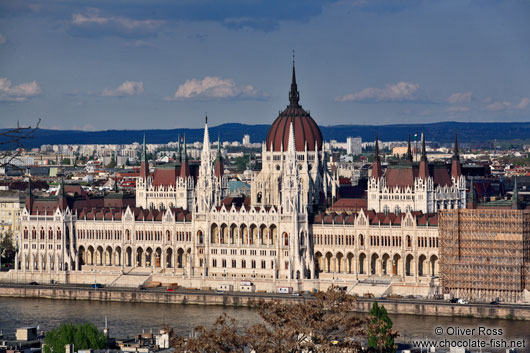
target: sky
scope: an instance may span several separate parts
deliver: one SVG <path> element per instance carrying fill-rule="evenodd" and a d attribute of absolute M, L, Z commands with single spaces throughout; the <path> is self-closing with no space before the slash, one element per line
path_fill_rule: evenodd
<path fill-rule="evenodd" d="M 270 124 L 287 105 L 294 49 L 300 102 L 319 125 L 356 124 L 378 125 L 454 121 L 471 122 L 530 121 L 530 1 L 458 0 L 431 1 L 413 0 L 158 0 L 70 0 L 0 0 L 0 128 L 34 124 L 40 118 L 42 128 L 95 130 L 164 128 L 200 128 L 207 113 L 210 125 L 237 122 L 249 124 Z"/>

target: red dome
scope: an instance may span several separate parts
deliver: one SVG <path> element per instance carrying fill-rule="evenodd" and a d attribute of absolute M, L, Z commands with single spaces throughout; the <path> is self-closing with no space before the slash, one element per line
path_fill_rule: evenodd
<path fill-rule="evenodd" d="M 306 142 L 308 151 L 315 151 L 315 142 L 318 150 L 322 150 L 322 142 L 323 140 L 321 132 L 318 126 L 308 113 L 300 107 L 296 107 L 288 106 L 273 123 L 269 130 L 266 141 L 266 149 L 270 152 L 272 144 L 272 151 L 279 152 L 283 142 L 283 149 L 285 152 L 288 148 L 289 133 L 291 122 L 293 123 L 296 149 L 299 153 L 305 151 Z"/>
<path fill-rule="evenodd" d="M 293 70 L 291 88 L 289 95 L 290 104 L 286 108 L 273 123 L 268 132 L 266 143 L 266 150 L 271 151 L 272 144 L 272 151 L 278 152 L 281 151 L 282 143 L 284 152 L 288 149 L 288 145 L 291 121 L 293 123 L 296 149 L 299 153 L 305 151 L 306 142 L 308 151 L 314 151 L 316 142 L 317 150 L 321 150 L 323 140 L 321 132 L 318 126 L 308 113 L 299 104 L 299 93 L 297 88 L 294 65 Z"/>

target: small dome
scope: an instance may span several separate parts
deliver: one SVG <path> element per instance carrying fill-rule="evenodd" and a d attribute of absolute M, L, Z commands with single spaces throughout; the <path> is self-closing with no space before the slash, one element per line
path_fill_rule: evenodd
<path fill-rule="evenodd" d="M 308 151 L 314 151 L 317 144 L 317 150 L 321 150 L 323 141 L 321 132 L 315 121 L 311 118 L 310 114 L 303 109 L 299 103 L 299 94 L 297 88 L 294 65 L 291 88 L 289 95 L 290 104 L 287 107 L 272 124 L 268 132 L 266 142 L 266 150 L 277 152 L 281 151 L 283 143 L 283 151 L 288 150 L 289 133 L 291 122 L 293 123 L 296 149 L 299 153 L 305 151 L 306 142 Z"/>

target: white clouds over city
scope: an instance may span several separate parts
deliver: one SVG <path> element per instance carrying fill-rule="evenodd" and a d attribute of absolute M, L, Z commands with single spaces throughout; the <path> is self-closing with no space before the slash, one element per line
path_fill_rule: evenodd
<path fill-rule="evenodd" d="M 34 81 L 23 83 L 16 85 L 12 85 L 11 81 L 4 77 L 0 77 L 0 101 L 6 101 L 23 102 L 30 98 L 38 95 L 42 92 L 40 87 L 36 80 Z"/>
<path fill-rule="evenodd" d="M 389 102 L 412 101 L 419 99 L 416 95 L 421 85 L 402 81 L 395 84 L 388 84 L 383 88 L 366 88 L 358 92 L 345 95 L 336 98 L 336 101 L 343 102 L 349 101 L 358 102 Z"/>
<path fill-rule="evenodd" d="M 522 98 L 517 102 L 507 101 L 491 101 L 491 99 L 486 99 L 485 102 L 490 104 L 487 104 L 486 109 L 492 111 L 497 111 L 513 109 L 521 110 L 525 109 L 529 106 L 530 102 L 530 98 L 526 97 Z"/>
<path fill-rule="evenodd" d="M 165 20 L 149 19 L 144 19 L 140 20 L 136 19 L 118 16 L 104 16 L 99 9 L 92 8 L 82 13 L 75 13 L 72 15 L 71 28 L 73 34 L 83 36 L 112 35 L 129 37 L 142 36 L 147 36 L 156 35 L 160 29 L 166 22 Z"/>
<path fill-rule="evenodd" d="M 473 92 L 469 91 L 467 92 L 455 93 L 449 96 L 447 100 L 449 104 L 457 104 L 468 103 L 471 101 L 472 97 L 472 93 Z"/>
<path fill-rule="evenodd" d="M 105 88 L 102 93 L 103 96 L 110 96 L 119 97 L 139 95 L 139 94 L 143 93 L 144 88 L 143 87 L 143 82 L 126 81 L 115 89 Z"/>
<path fill-rule="evenodd" d="M 166 100 L 208 99 L 248 99 L 252 98 L 259 99 L 267 96 L 260 92 L 251 85 L 238 85 L 234 80 L 211 76 L 207 76 L 201 79 L 191 79 L 180 85 L 174 95 L 170 97 L 166 97 Z"/>

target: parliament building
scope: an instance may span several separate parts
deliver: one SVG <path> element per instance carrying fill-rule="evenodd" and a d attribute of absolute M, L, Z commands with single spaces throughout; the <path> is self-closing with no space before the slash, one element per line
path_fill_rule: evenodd
<path fill-rule="evenodd" d="M 328 164 L 329 156 L 320 129 L 307 110 L 302 109 L 293 65 L 289 103 L 272 124 L 262 148 L 262 170 L 253 177 L 248 197 L 229 197 L 222 155 L 219 150 L 212 150 L 207 120 L 204 127 L 204 137 L 200 160 L 189 160 L 184 142 L 175 162 L 150 169 L 144 145 L 140 174 L 134 196 L 115 191 L 103 196 L 89 195 L 77 185 L 61 185 L 55 197 L 36 197 L 29 192 L 21 219 L 21 231 L 15 269 L 9 275 L 25 281 L 91 283 L 95 281 L 111 286 L 139 286 L 150 282 L 175 283 L 187 288 L 217 288 L 229 285 L 237 290 L 241 282 L 252 283 L 256 290 L 274 292 L 280 287 L 291 287 L 295 291 L 323 289 L 333 284 L 347 287 L 352 294 L 434 294 L 438 289 L 439 262 L 438 210 L 466 208 L 466 183 L 461 171 L 457 141 L 451 167 L 427 163 L 424 139 L 421 161 L 415 164 L 411 158 L 398 165 L 391 165 L 383 172 L 376 140 L 372 173 L 369 179 L 366 204 L 359 210 L 335 212 L 330 208 L 337 198 L 338 179 Z"/>

